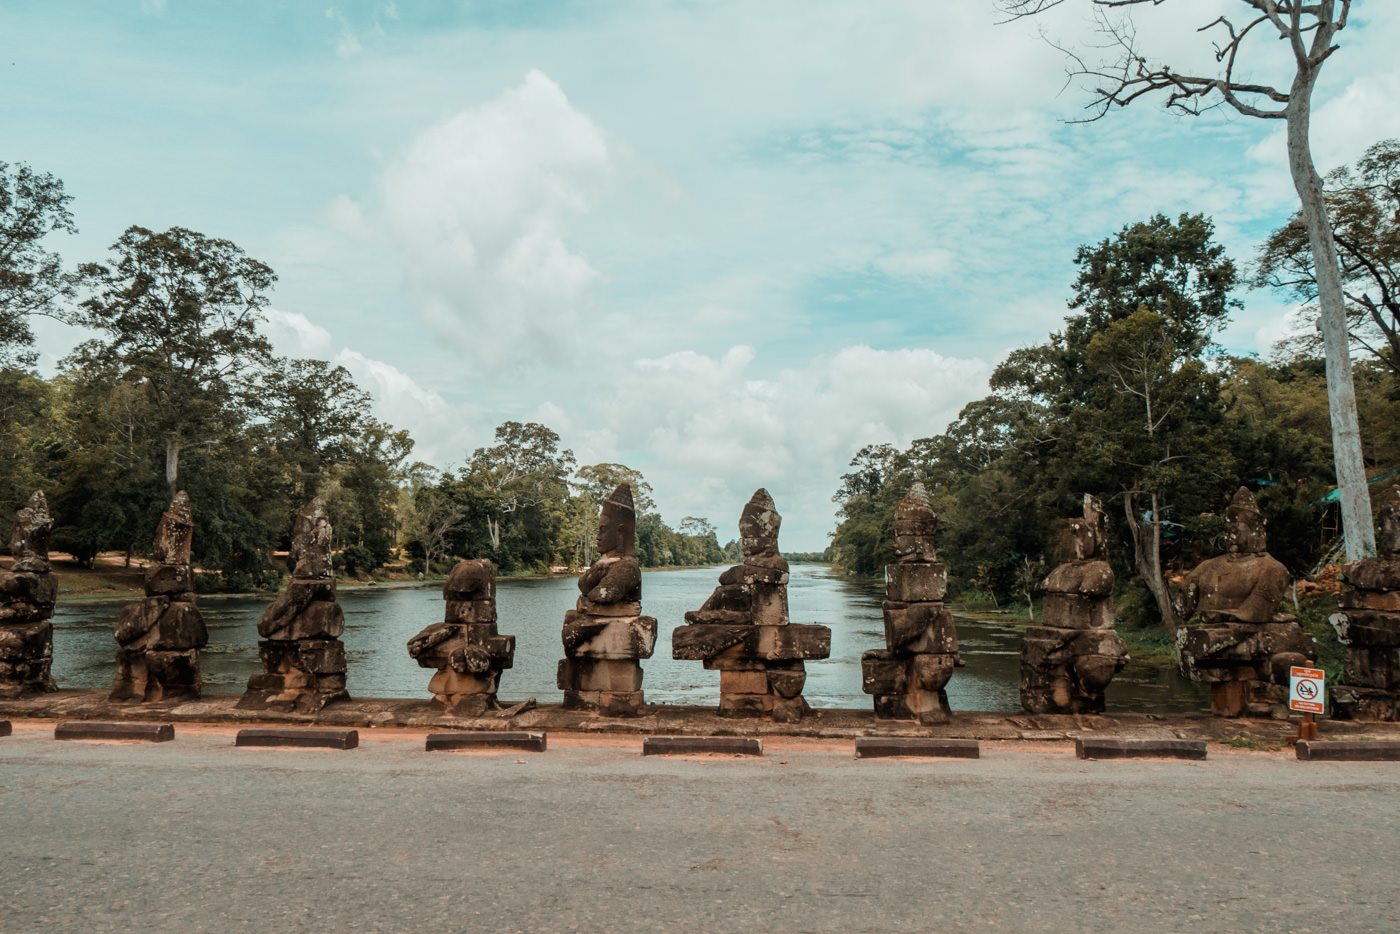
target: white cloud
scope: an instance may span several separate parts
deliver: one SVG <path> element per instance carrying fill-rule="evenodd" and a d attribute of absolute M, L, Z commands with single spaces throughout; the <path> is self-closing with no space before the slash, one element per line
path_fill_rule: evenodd
<path fill-rule="evenodd" d="M 279 354 L 296 358 L 324 358 L 329 354 L 332 341 L 330 332 L 300 313 L 284 311 L 270 307 L 265 310 L 263 330 Z"/>
<path fill-rule="evenodd" d="M 345 17 L 337 8 L 328 8 L 325 14 L 326 18 L 331 20 L 339 25 L 340 31 L 336 37 L 334 47 L 337 56 L 343 59 L 351 58 L 362 51 L 361 43 Z"/>
<path fill-rule="evenodd" d="M 460 463 L 480 439 L 472 426 L 474 413 L 469 406 L 449 404 L 439 393 L 422 387 L 413 377 L 387 362 L 371 358 L 357 351 L 343 348 L 332 360 L 347 369 L 354 377 L 358 385 L 373 396 L 375 415 L 397 429 L 407 429 L 416 442 L 413 458 L 444 468 L 454 462 Z"/>
<path fill-rule="evenodd" d="M 487 364 L 498 365 L 521 358 L 560 362 L 573 351 L 575 312 L 583 293 L 600 275 L 564 242 L 568 218 L 585 211 L 607 183 L 611 162 L 605 137 L 589 118 L 573 108 L 558 85 L 540 71 L 531 71 L 520 86 L 487 103 L 459 114 L 422 133 L 382 174 L 380 188 L 384 212 L 404 254 L 410 285 L 424 317 L 434 329 Z"/>
<path fill-rule="evenodd" d="M 321 222 L 338 233 L 357 239 L 366 239 L 370 232 L 360 205 L 342 193 L 331 200 L 321 212 Z"/>

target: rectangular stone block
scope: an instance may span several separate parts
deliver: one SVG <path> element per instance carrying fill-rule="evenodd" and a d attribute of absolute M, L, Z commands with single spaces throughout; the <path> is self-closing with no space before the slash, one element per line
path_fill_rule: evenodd
<path fill-rule="evenodd" d="M 540 732 L 516 731 L 482 731 L 472 732 L 428 733 L 426 737 L 425 751 L 447 751 L 469 749 L 505 749 L 534 752 L 546 752 L 547 734 Z"/>
<path fill-rule="evenodd" d="M 353 729 L 272 728 L 241 729 L 236 735 L 235 747 L 275 747 L 326 748 L 344 750 L 358 748 L 358 731 Z"/>
<path fill-rule="evenodd" d="M 0 737 L 8 736 L 12 734 L 12 725 L 10 721 L 6 720 L 0 720 Z"/>
<path fill-rule="evenodd" d="M 328 640 L 306 640 L 296 643 L 301 667 L 314 674 L 345 674 L 347 667 L 344 645 L 340 641 Z"/>
<path fill-rule="evenodd" d="M 1371 648 L 1389 648 L 1400 647 L 1400 613 L 1361 609 L 1348 609 L 1339 616 L 1344 621 L 1339 627 L 1339 633 L 1351 646 Z"/>
<path fill-rule="evenodd" d="M 1400 612 L 1400 591 L 1375 592 L 1352 590 L 1343 592 L 1338 595 L 1338 605 L 1344 609 L 1354 609 L 1390 612 Z"/>
<path fill-rule="evenodd" d="M 1344 680 L 1346 684 L 1388 690 L 1400 689 L 1400 648 L 1374 648 L 1352 644 L 1347 651 L 1344 662 Z"/>
<path fill-rule="evenodd" d="M 193 603 L 183 602 L 171 602 L 160 615 L 155 626 L 155 637 L 150 647 L 156 650 L 175 651 L 197 649 L 208 643 L 207 630 L 199 610 Z"/>
<path fill-rule="evenodd" d="M 739 693 L 721 693 L 717 711 L 718 716 L 729 718 L 762 717 L 771 712 L 774 700 L 772 695 L 766 692 L 753 694 Z"/>
<path fill-rule="evenodd" d="M 909 654 L 956 654 L 958 649 L 955 623 L 950 612 L 940 604 L 915 603 L 907 604 L 886 601 L 883 608 L 886 642 L 890 649 Z"/>
<path fill-rule="evenodd" d="M 448 622 L 475 623 L 495 623 L 497 619 L 497 613 L 494 600 L 454 600 L 448 599 L 446 603 L 444 620 Z"/>
<path fill-rule="evenodd" d="M 52 638 L 52 624 L 46 620 L 41 622 L 11 623 L 0 625 L 0 660 L 22 662 L 29 659 L 51 656 Z"/>
<path fill-rule="evenodd" d="M 655 618 L 642 616 L 609 618 L 591 617 L 576 611 L 568 611 L 565 616 L 562 634 L 565 655 L 572 657 L 619 659 L 644 659 L 652 656 L 659 626 Z"/>
<path fill-rule="evenodd" d="M 689 625 L 712 625 L 725 626 L 748 625 L 750 621 L 748 610 L 726 610 L 702 609 L 697 611 L 687 611 L 684 615 L 684 622 Z"/>
<path fill-rule="evenodd" d="M 751 614 L 750 619 L 753 624 L 777 626 L 786 624 L 789 620 L 786 585 L 761 582 L 755 582 L 750 585 L 752 589 Z"/>
<path fill-rule="evenodd" d="M 1078 738 L 1076 742 L 1076 756 L 1081 759 L 1171 758 L 1179 759 L 1202 760 L 1207 757 L 1206 742 L 1200 741 L 1165 739 Z"/>
<path fill-rule="evenodd" d="M 1400 741 L 1341 741 L 1299 740 L 1295 745 L 1296 759 L 1308 761 L 1400 761 Z"/>
<path fill-rule="evenodd" d="M 828 627 L 810 624 L 789 624 L 781 626 L 753 626 L 745 647 L 755 656 L 774 661 L 787 660 L 824 659 L 830 656 L 831 632 Z"/>
<path fill-rule="evenodd" d="M 894 657 L 888 650 L 868 650 L 862 654 L 861 664 L 862 670 L 862 691 L 873 695 L 890 694 L 903 694 L 907 688 L 907 659 Z"/>
<path fill-rule="evenodd" d="M 646 756 L 653 755 L 675 755 L 720 754 L 758 756 L 763 756 L 762 740 L 757 737 L 713 736 L 646 736 L 644 740 L 642 754 Z"/>
<path fill-rule="evenodd" d="M 60 723 L 55 727 L 54 740 L 96 740 L 162 742 L 174 740 L 173 724 L 167 723 L 133 722 L 68 721 Z"/>
<path fill-rule="evenodd" d="M 918 602 L 941 602 L 947 593 L 946 566 L 940 562 L 900 562 L 885 567 L 887 598 L 892 601 L 911 603 Z"/>
<path fill-rule="evenodd" d="M 750 627 L 746 625 L 719 625 L 703 623 L 696 623 L 678 627 L 672 632 L 672 658 L 683 660 L 703 660 L 711 658 L 736 645 L 743 644 L 748 637 Z M 692 615 L 688 613 L 687 620 Z"/>
<path fill-rule="evenodd" d="M 720 670 L 720 689 L 722 694 L 736 693 L 741 694 L 759 694 L 768 693 L 769 685 L 767 672 L 763 670 Z"/>
<path fill-rule="evenodd" d="M 905 693 L 893 693 L 891 694 L 874 694 L 873 699 L 875 716 L 879 719 L 913 719 L 913 713 L 910 709 L 907 702 L 908 698 Z"/>
<path fill-rule="evenodd" d="M 1113 601 L 1110 597 L 1045 592 L 1042 598 L 1042 621 L 1046 627 L 1072 629 L 1112 629 L 1115 621 Z"/>
<path fill-rule="evenodd" d="M 596 710 L 600 715 L 608 717 L 634 717 L 640 715 L 644 704 L 644 692 L 639 690 L 628 692 L 590 691 L 579 691 L 565 690 L 562 705 L 565 709 L 586 710 Z"/>
<path fill-rule="evenodd" d="M 980 758 L 980 746 L 977 740 L 921 737 L 860 737 L 855 740 L 855 758 L 908 757 Z"/>
<path fill-rule="evenodd" d="M 634 660 L 618 660 L 579 658 L 559 660 L 557 671 L 556 686 L 563 690 L 611 692 L 633 692 L 641 689 L 643 678 L 642 667 Z"/>
<path fill-rule="evenodd" d="M 145 591 L 147 595 L 167 595 L 191 592 L 194 588 L 192 569 L 187 565 L 157 565 L 149 565 L 145 574 Z"/>

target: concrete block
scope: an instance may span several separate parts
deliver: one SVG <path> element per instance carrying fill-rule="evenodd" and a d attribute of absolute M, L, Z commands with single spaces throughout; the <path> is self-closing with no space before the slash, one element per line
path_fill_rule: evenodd
<path fill-rule="evenodd" d="M 310 748 L 352 749 L 358 747 L 358 731 L 353 729 L 271 728 L 241 729 L 236 736 L 235 747 L 287 747 Z"/>
<path fill-rule="evenodd" d="M 1296 759 L 1308 761 L 1400 761 L 1400 741 L 1336 741 L 1300 740 L 1295 745 Z"/>
<path fill-rule="evenodd" d="M 425 751 L 445 751 L 467 749 L 506 749 L 535 752 L 545 752 L 547 744 L 547 734 L 540 732 L 509 731 L 429 733 L 426 738 Z"/>
<path fill-rule="evenodd" d="M 642 755 L 646 756 L 650 755 L 718 753 L 736 755 L 763 756 L 762 740 L 757 737 L 701 736 L 647 736 L 644 740 Z"/>
<path fill-rule="evenodd" d="M 174 726 L 168 723 L 128 722 L 68 721 L 60 723 L 55 727 L 54 740 L 113 740 L 159 742 L 174 740 Z"/>
<path fill-rule="evenodd" d="M 1202 760 L 1206 758 L 1206 745 L 1205 741 L 1136 739 L 1105 738 L 1099 739 L 1082 739 L 1076 739 L 1076 756 L 1081 759 L 1167 758 Z"/>
<path fill-rule="evenodd" d="M 921 737 L 860 737 L 855 740 L 855 758 L 906 757 L 980 758 L 980 746 L 977 740 Z"/>

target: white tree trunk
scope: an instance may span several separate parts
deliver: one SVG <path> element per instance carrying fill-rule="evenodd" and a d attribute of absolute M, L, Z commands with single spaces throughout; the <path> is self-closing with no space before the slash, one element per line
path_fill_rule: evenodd
<path fill-rule="evenodd" d="M 1324 342 L 1327 386 L 1335 464 L 1347 557 L 1350 562 L 1376 553 L 1369 494 L 1362 452 L 1349 349 L 1344 296 L 1340 280 L 1339 261 L 1323 199 L 1323 183 L 1314 166 L 1309 145 L 1310 99 L 1315 73 L 1300 67 L 1291 90 L 1287 121 L 1287 146 L 1291 174 L 1300 200 L 1302 217 L 1307 227 L 1318 288 L 1319 326 Z"/>
<path fill-rule="evenodd" d="M 177 439 L 169 438 L 166 444 L 166 468 L 165 472 L 171 499 L 174 499 L 178 491 L 178 474 L 179 458 L 181 451 L 181 444 Z"/>

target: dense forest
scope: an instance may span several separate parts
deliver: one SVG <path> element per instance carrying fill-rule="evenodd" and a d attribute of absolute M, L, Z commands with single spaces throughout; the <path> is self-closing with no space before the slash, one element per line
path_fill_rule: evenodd
<path fill-rule="evenodd" d="M 1270 551 L 1299 576 L 1327 557 L 1336 537 L 1331 438 L 1320 338 L 1303 328 L 1265 360 L 1226 354 L 1215 341 L 1247 287 L 1276 289 L 1306 303 L 1316 298 L 1306 231 L 1294 221 L 1269 236 L 1247 275 L 1215 240 L 1212 220 L 1197 213 L 1173 219 L 1158 215 L 1128 226 L 1099 243 L 1080 246 L 1065 325 L 1042 344 L 1015 350 L 994 370 L 989 395 L 966 406 L 947 430 L 901 448 L 871 445 L 857 453 L 834 496 L 841 518 L 831 546 L 837 566 L 857 575 L 875 575 L 890 558 L 893 507 L 914 481 L 923 481 L 941 517 L 940 550 L 956 586 L 1001 602 L 1026 602 L 1055 559 L 1050 544 L 1064 519 L 1079 514 L 1083 493 L 1099 496 L 1113 520 L 1111 553 L 1130 608 L 1146 620 L 1171 622 L 1169 578 L 1222 549 L 1223 506 L 1241 485 L 1253 489 L 1268 520 Z M 1393 484 L 1400 448 L 1400 143 L 1392 139 L 1373 146 L 1358 164 L 1330 174 L 1326 194 L 1347 288 L 1362 439 L 1373 487 Z"/>
<path fill-rule="evenodd" d="M 149 548 L 157 521 L 176 490 L 186 489 L 195 505 L 194 561 L 226 590 L 275 585 L 280 572 L 271 555 L 287 545 L 294 513 L 318 493 L 327 498 L 341 568 L 350 575 L 371 572 L 396 559 L 411 571 L 441 572 L 451 556 L 490 556 L 505 573 L 579 567 L 592 561 L 599 501 L 621 481 L 631 482 L 638 509 L 638 560 L 650 567 L 718 563 L 739 552 L 736 542 L 723 549 L 709 521 L 688 516 L 674 529 L 656 513 L 650 487 L 638 472 L 620 464 L 578 465 L 554 432 L 541 424 L 508 422 L 454 474 L 413 460 L 409 434 L 371 417 L 371 400 L 346 369 L 321 360 L 278 358 L 260 327 L 276 274 L 231 243 L 178 227 L 160 233 L 133 225 L 113 244 L 109 258 L 67 270 L 51 241 L 77 228 L 61 180 L 26 166 L 0 163 L 0 515 L 12 515 L 35 488 L 45 490 L 55 522 L 52 546 L 89 565 L 102 553 L 140 554 Z M 36 371 L 32 316 L 45 314 L 98 335 L 78 345 L 46 380 Z"/>

